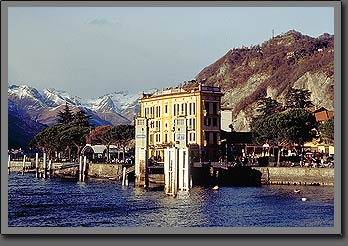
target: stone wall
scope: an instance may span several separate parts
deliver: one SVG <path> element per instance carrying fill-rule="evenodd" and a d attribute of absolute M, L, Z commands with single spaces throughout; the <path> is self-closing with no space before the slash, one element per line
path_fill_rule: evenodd
<path fill-rule="evenodd" d="M 297 168 L 285 167 L 253 167 L 253 169 L 261 171 L 262 174 L 261 179 L 262 184 L 277 184 L 300 185 L 327 185 L 334 186 L 334 168 L 301 168 L 295 167 Z"/>
<path fill-rule="evenodd" d="M 115 179 L 119 180 L 122 176 L 122 164 L 105 164 L 89 163 L 88 166 L 88 177 L 97 178 L 104 178 Z"/>

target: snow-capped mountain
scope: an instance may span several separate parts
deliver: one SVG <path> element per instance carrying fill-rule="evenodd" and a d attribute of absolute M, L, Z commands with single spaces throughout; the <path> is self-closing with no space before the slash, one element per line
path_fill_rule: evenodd
<path fill-rule="evenodd" d="M 90 109 L 95 111 L 102 112 L 110 112 L 114 111 L 115 112 L 117 111 L 115 105 L 110 96 L 104 95 L 106 96 L 99 97 L 98 99 L 94 100 L 90 100 L 90 105 L 91 103 Z"/>
<path fill-rule="evenodd" d="M 82 106 L 82 105 L 84 101 L 79 97 L 73 96 L 68 93 L 64 91 L 58 90 L 51 88 L 47 89 L 45 89 L 44 88 L 43 93 L 45 97 L 48 101 L 46 102 L 51 104 L 51 106 L 56 106 L 67 103 L 70 104 L 78 106 Z"/>
<path fill-rule="evenodd" d="M 35 88 L 25 85 L 9 85 L 8 90 L 8 94 L 9 108 L 10 108 L 19 112 L 26 112 L 32 119 L 44 124 L 51 125 L 55 124 L 55 118 L 58 112 L 62 110 L 61 106 L 67 103 L 74 111 L 81 109 L 87 112 L 92 118 L 93 125 L 105 125 L 109 124 L 113 125 L 130 123 L 132 121 L 134 114 L 138 113 L 137 101 L 141 94 L 142 93 L 136 93 L 132 94 L 125 91 L 117 92 L 117 91 L 100 97 L 96 99 L 85 99 L 72 95 L 68 92 L 51 88 L 40 91 Z"/>

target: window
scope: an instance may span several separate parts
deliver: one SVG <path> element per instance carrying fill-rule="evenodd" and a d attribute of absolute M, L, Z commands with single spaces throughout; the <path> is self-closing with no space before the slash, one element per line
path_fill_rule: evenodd
<path fill-rule="evenodd" d="M 204 125 L 206 126 L 210 126 L 211 124 L 211 118 L 207 117 L 208 118 L 204 118 Z"/>
<path fill-rule="evenodd" d="M 165 141 L 163 142 L 167 143 L 168 141 L 168 134 L 166 134 L 164 135 Z"/>
<path fill-rule="evenodd" d="M 173 107 L 173 113 L 175 117 L 176 115 L 176 104 L 174 104 Z"/>
<path fill-rule="evenodd" d="M 208 144 L 210 141 L 210 132 L 207 132 L 206 130 L 205 135 L 205 139 Z"/>
<path fill-rule="evenodd" d="M 215 102 L 213 104 L 213 114 L 216 115 L 218 110 L 218 104 L 219 103 Z"/>
<path fill-rule="evenodd" d="M 192 113 L 192 103 L 189 103 L 189 110 L 188 114 L 191 115 Z"/>
<path fill-rule="evenodd" d="M 210 109 L 210 107 L 209 109 L 210 103 L 209 102 L 205 102 L 205 109 L 208 115 L 210 112 L 209 113 Z"/>
<path fill-rule="evenodd" d="M 194 102 L 193 104 L 192 102 L 192 114 L 195 115 L 196 113 L 196 108 L 194 107 L 196 107 Z"/>
<path fill-rule="evenodd" d="M 213 118 L 213 126 L 216 127 L 217 125 L 217 118 Z"/>
<path fill-rule="evenodd" d="M 195 133 L 190 133 L 189 136 L 189 141 L 194 142 L 195 142 Z"/>
<path fill-rule="evenodd" d="M 143 126 L 145 123 L 146 122 L 142 119 L 138 119 L 138 124 L 139 126 Z"/>
<path fill-rule="evenodd" d="M 157 143 L 161 142 L 161 135 L 160 134 L 156 134 L 156 141 Z"/>
<path fill-rule="evenodd" d="M 192 120 L 192 130 L 193 130 L 197 129 L 195 127 L 196 123 L 196 119 L 194 117 Z"/>
<path fill-rule="evenodd" d="M 165 105 L 165 112 L 167 115 L 168 111 L 168 105 Z"/>

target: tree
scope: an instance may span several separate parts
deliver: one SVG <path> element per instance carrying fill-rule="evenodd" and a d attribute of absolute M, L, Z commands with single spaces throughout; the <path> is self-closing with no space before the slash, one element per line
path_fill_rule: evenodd
<path fill-rule="evenodd" d="M 256 117 L 266 117 L 278 112 L 281 111 L 282 107 L 280 103 L 270 97 L 266 97 L 262 99 L 260 99 L 257 103 L 258 105 L 256 111 L 257 111 L 259 115 Z"/>
<path fill-rule="evenodd" d="M 76 153 L 77 157 L 79 155 L 81 150 L 86 143 L 86 137 L 89 133 L 90 130 L 89 127 L 81 126 L 72 126 L 64 129 L 59 133 L 57 137 L 61 143 L 61 144 L 66 146 L 69 152 L 68 155 L 70 160 L 71 158 L 71 151 L 74 147 L 76 149 Z"/>
<path fill-rule="evenodd" d="M 306 108 L 314 106 L 310 99 L 311 92 L 309 90 L 301 89 L 290 88 L 286 96 L 286 103 L 285 107 L 286 109 L 293 108 Z"/>
<path fill-rule="evenodd" d="M 297 145 L 299 146 L 303 145 L 305 141 L 311 141 L 316 135 L 316 130 L 317 125 L 315 117 L 312 113 L 304 109 L 291 109 L 283 112 L 277 113 L 272 115 L 265 118 L 260 118 L 252 123 L 252 130 L 255 143 L 262 144 L 266 142 L 278 146 L 278 153 L 277 166 L 280 166 L 280 148 L 289 145 L 299 144 Z"/>
<path fill-rule="evenodd" d="M 318 128 L 320 135 L 320 136 L 325 143 L 332 144 L 334 143 L 334 116 L 326 120 L 321 124 L 320 124 Z"/>
<path fill-rule="evenodd" d="M 126 147 L 129 143 L 129 142 L 135 138 L 135 127 L 132 125 L 119 125 L 109 129 L 110 133 L 110 136 L 114 137 L 114 141 L 123 149 L 123 164 L 125 161 L 125 151 Z"/>
<path fill-rule="evenodd" d="M 75 126 L 84 127 L 90 127 L 89 119 L 91 119 L 91 116 L 87 115 L 85 111 L 81 110 L 78 110 L 73 116 L 73 123 Z"/>
<path fill-rule="evenodd" d="M 50 158 L 52 152 L 61 150 L 62 148 L 61 142 L 59 140 L 59 134 L 65 127 L 66 126 L 58 125 L 54 125 L 56 126 L 51 126 L 46 128 L 42 130 L 33 138 L 29 144 L 30 148 L 37 148 L 42 150 L 42 152 L 46 152 L 48 154 L 48 158 Z"/>
<path fill-rule="evenodd" d="M 66 102 L 65 109 L 64 107 L 63 111 L 59 111 L 57 115 L 58 119 L 58 124 L 62 124 L 65 125 L 73 122 L 74 116 L 74 115 L 72 111 L 69 107 L 67 103 Z"/>

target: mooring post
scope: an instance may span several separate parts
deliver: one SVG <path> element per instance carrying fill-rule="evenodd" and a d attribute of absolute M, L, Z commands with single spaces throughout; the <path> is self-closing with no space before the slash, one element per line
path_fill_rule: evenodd
<path fill-rule="evenodd" d="M 46 153 L 43 153 L 43 178 L 45 179 L 47 178 L 46 174 L 47 176 L 47 170 L 46 157 Z"/>
<path fill-rule="evenodd" d="M 122 183 L 122 186 L 125 186 L 126 184 L 126 167 L 123 167 Z"/>
<path fill-rule="evenodd" d="M 125 186 L 129 187 L 128 186 L 128 182 L 129 184 L 128 179 L 128 175 L 126 175 L 125 184 Z"/>
<path fill-rule="evenodd" d="M 82 165 L 83 165 L 82 162 L 83 161 L 82 158 L 84 157 L 80 156 L 79 159 L 79 181 L 82 181 L 82 168 L 83 170 Z"/>
<path fill-rule="evenodd" d="M 87 163 L 87 157 L 85 156 L 84 155 L 83 168 L 82 180 L 84 183 L 86 176 L 86 171 L 87 167 L 86 169 Z"/>
<path fill-rule="evenodd" d="M 52 160 L 49 160 L 48 167 L 49 177 L 50 179 L 52 175 L 51 171 L 52 173 Z"/>
<path fill-rule="evenodd" d="M 23 158 L 22 171 L 22 175 L 24 175 L 25 167 L 26 156 L 25 154 Z"/>
<path fill-rule="evenodd" d="M 35 156 L 35 160 L 36 174 L 36 178 L 40 177 L 39 176 L 39 168 L 38 157 L 38 153 L 36 153 Z"/>
<path fill-rule="evenodd" d="M 10 174 L 10 165 L 11 157 L 9 154 L 8 159 L 8 174 Z"/>

